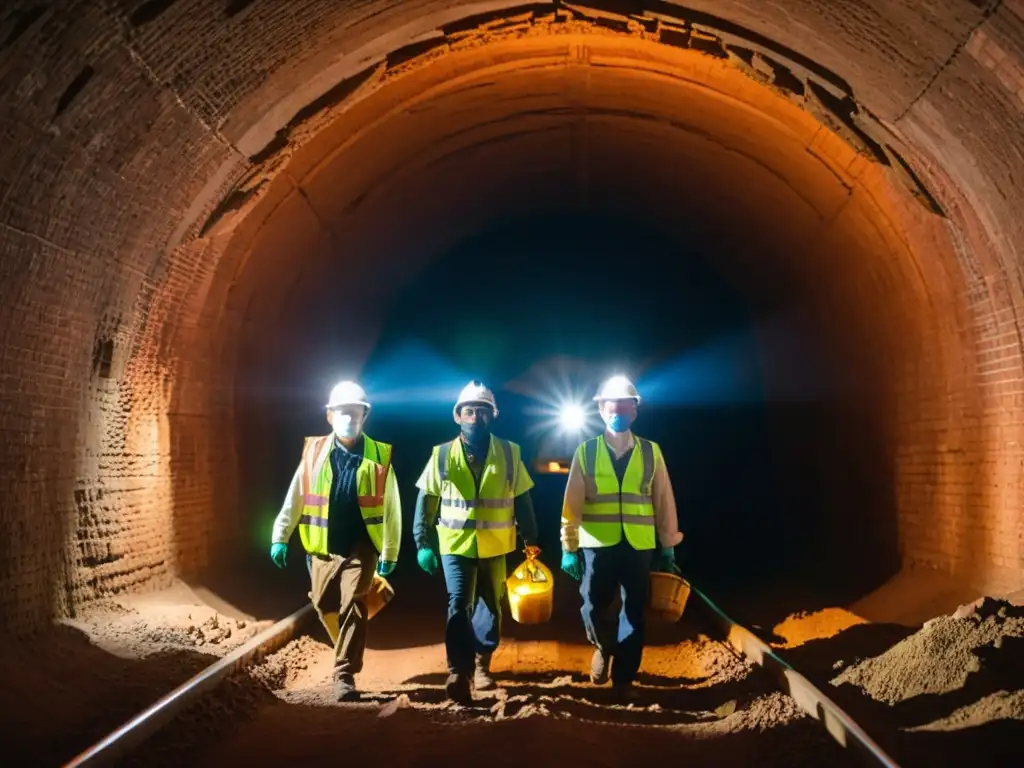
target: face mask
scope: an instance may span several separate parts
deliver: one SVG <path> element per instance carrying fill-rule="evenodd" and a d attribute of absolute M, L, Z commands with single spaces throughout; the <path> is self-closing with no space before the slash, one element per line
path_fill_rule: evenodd
<path fill-rule="evenodd" d="M 603 417 L 608 428 L 615 433 L 622 433 L 626 431 L 630 428 L 633 421 L 631 417 L 625 414 L 615 413 Z"/>
<path fill-rule="evenodd" d="M 461 427 L 462 432 L 467 442 L 473 445 L 478 445 L 488 440 L 490 433 L 489 426 L 479 423 L 469 424 L 463 423 Z"/>
<path fill-rule="evenodd" d="M 333 416 L 332 423 L 333 431 L 338 438 L 343 439 L 350 439 L 356 437 L 361 431 L 362 419 L 355 419 L 350 415 L 337 413 Z"/>

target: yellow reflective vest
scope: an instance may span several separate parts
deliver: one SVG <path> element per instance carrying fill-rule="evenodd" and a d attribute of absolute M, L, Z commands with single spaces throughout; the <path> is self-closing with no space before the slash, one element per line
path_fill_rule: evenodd
<path fill-rule="evenodd" d="M 440 502 L 437 523 L 439 549 L 441 554 L 486 558 L 507 554 L 515 549 L 516 533 L 514 514 L 514 498 L 532 487 L 533 483 L 522 463 L 520 446 L 492 435 L 486 459 L 480 472 L 479 488 L 464 452 L 461 439 L 435 446 L 419 486 L 429 494 L 439 496 Z"/>
<path fill-rule="evenodd" d="M 302 458 L 302 486 L 303 506 L 298 526 L 300 538 L 305 550 L 311 554 L 327 555 L 329 497 L 333 478 L 333 471 L 329 457 L 334 447 L 334 434 L 325 436 L 306 438 Z M 382 552 L 386 525 L 389 540 L 397 541 L 400 536 L 400 516 L 385 514 L 386 506 L 393 509 L 395 505 L 385 505 L 385 494 L 393 446 L 373 440 L 364 434 L 363 459 L 356 473 L 358 502 L 364 523 L 370 538 L 378 552 Z"/>
<path fill-rule="evenodd" d="M 602 435 L 585 442 L 577 448 L 576 459 L 584 477 L 585 497 L 579 531 L 579 545 L 588 549 L 612 546 L 620 543 L 624 532 L 627 541 L 635 550 L 650 550 L 656 548 L 656 523 L 652 492 L 656 461 L 662 458 L 659 444 L 634 435 L 634 447 L 620 486 L 604 436 Z"/>

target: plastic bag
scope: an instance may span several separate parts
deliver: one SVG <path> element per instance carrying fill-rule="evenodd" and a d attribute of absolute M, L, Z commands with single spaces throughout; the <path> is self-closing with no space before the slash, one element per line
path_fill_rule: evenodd
<path fill-rule="evenodd" d="M 553 610 L 553 593 L 554 581 L 552 572 L 538 559 L 529 557 L 520 564 L 506 580 L 506 585 L 511 615 L 516 622 L 523 624 L 537 624 L 549 621 Z"/>

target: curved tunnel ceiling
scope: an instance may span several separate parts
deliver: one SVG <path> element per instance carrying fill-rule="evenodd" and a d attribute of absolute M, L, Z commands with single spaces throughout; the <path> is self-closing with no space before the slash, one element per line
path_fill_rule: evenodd
<path fill-rule="evenodd" d="M 1014 147 L 1014 96 L 1004 71 L 1020 20 L 1013 5 L 946 1 L 927 16 L 900 4 L 870 12 L 862 4 L 696 3 L 605 3 L 602 10 L 563 3 L 367 3 L 351 9 L 309 1 L 287 18 L 269 3 L 206 3 L 80 3 L 78 21 L 59 21 L 19 3 L 6 43 L 29 67 L 77 73 L 49 119 L 26 109 L 11 125 L 18 143 L 41 148 L 34 161 L 79 174 L 96 168 L 92 209 L 60 213 L 61 190 L 77 176 L 39 174 L 37 187 L 12 186 L 5 199 L 20 201 L 6 227 L 19 246 L 3 262 L 19 288 L 3 317 L 9 360 L 39 371 L 57 363 L 38 354 L 41 323 L 24 309 L 53 301 L 34 286 L 67 284 L 73 269 L 61 256 L 33 256 L 33 247 L 58 245 L 78 226 L 74 252 L 92 253 L 80 290 L 65 309 L 71 378 L 85 383 L 52 390 L 57 409 L 85 405 L 73 436 L 7 444 L 13 516 L 47 505 L 56 511 L 53 524 L 29 535 L 42 563 L 10 553 L 12 590 L 3 611 L 24 625 L 110 590 L 202 567 L 234 530 L 210 511 L 236 507 L 240 467 L 233 413 L 251 406 L 240 379 L 265 392 L 302 361 L 303 347 L 279 343 L 316 314 L 331 278 L 361 276 L 374 286 L 350 312 L 353 323 L 415 276 L 415 268 L 469 234 L 507 216 L 582 210 L 630 215 L 684 239 L 696 224 L 723 243 L 721 269 L 763 311 L 784 296 L 799 300 L 826 339 L 853 413 L 869 413 L 884 432 L 899 515 L 901 556 L 1003 586 L 1019 583 L 1022 571 L 1017 504 L 1020 347 L 1015 314 L 1020 286 L 1012 265 L 1021 228 L 990 188 L 1004 186 L 1014 167 L 992 136 Z M 959 97 L 972 88 L 983 97 L 988 123 L 969 136 Z M 94 89 L 119 63 L 137 79 L 133 88 Z M 369 328 L 362 349 L 332 338 L 326 349 L 355 361 L 373 345 Z M 55 469 L 63 439 L 78 445 L 74 473 Z M 48 123 L 60 142 L 48 149 L 24 125 Z M 26 408 L 28 435 L 49 417 L 39 406 Z M 6 387 L 19 403 L 47 390 L 37 381 L 34 390 Z M 31 495 L 39 477 L 52 477 L 43 498 Z M 138 190 L 165 191 L 140 206 Z M 35 62 L 23 52 L 41 40 Z M 76 55 L 47 58 L 62 46 Z M 193 45 L 175 47 L 187 29 Z M 0 167 L 20 167 L 9 154 Z"/>
<path fill-rule="evenodd" d="M 764 315 L 781 305 L 798 305 L 806 323 L 818 326 L 842 387 L 872 415 L 872 450 L 892 462 L 915 449 L 930 448 L 931 435 L 911 435 L 897 415 L 919 409 L 928 389 L 965 365 L 962 345 L 936 345 L 940 326 L 964 311 L 937 273 L 951 257 L 931 247 L 944 238 L 935 201 L 899 166 L 893 150 L 847 128 L 845 139 L 821 124 L 826 112 L 795 79 L 787 89 L 766 87 L 726 59 L 577 21 L 567 27 L 533 22 L 530 34 L 476 44 L 414 58 L 376 89 L 364 84 L 363 95 L 303 144 L 286 146 L 287 159 L 273 180 L 260 179 L 262 195 L 245 217 L 258 220 L 229 300 L 247 308 L 221 330 L 227 345 L 248 345 L 239 363 L 240 407 L 247 409 L 246 426 L 280 410 L 280 395 L 302 378 L 322 389 L 323 358 L 357 364 L 369 350 L 389 297 L 415 276 L 415 268 L 471 232 L 510 217 L 579 211 L 624 215 L 676 235 L 720 243 L 714 262 Z M 844 493 L 863 507 L 887 508 L 889 500 L 849 486 L 873 482 L 862 467 L 848 467 Z M 644 280 L 672 280 L 672 264 L 662 264 L 638 274 L 637 297 L 642 298 Z M 362 285 L 361 299 L 341 308 L 333 298 L 338 285 Z M 271 454 L 246 457 L 257 479 L 281 457 Z M 321 332 L 303 337 L 302 328 L 347 327 L 359 330 L 327 340 Z M 871 528 L 890 513 L 852 511 L 860 527 Z M 785 375 L 769 349 L 765 365 L 767 377 Z M 836 445 L 836 462 L 848 461 L 848 446 Z"/>

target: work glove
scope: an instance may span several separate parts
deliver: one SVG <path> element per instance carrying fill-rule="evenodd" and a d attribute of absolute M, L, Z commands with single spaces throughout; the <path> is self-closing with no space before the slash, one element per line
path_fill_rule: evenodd
<path fill-rule="evenodd" d="M 569 575 L 573 579 L 579 581 L 582 577 L 582 564 L 579 552 L 570 552 L 566 551 L 562 553 L 561 564 L 561 569 Z"/>
<path fill-rule="evenodd" d="M 417 554 L 417 561 L 420 568 L 430 575 L 434 575 L 437 571 L 440 564 L 436 554 L 431 548 L 419 548 Z"/>
<path fill-rule="evenodd" d="M 276 566 L 283 569 L 287 564 L 288 543 L 272 543 L 270 551 L 270 556 Z"/>
<path fill-rule="evenodd" d="M 538 559 L 541 552 L 540 546 L 533 545 L 526 545 L 524 549 L 524 553 L 528 560 L 534 560 Z"/>
<path fill-rule="evenodd" d="M 657 572 L 670 573 L 681 576 L 681 572 L 675 561 L 675 555 L 674 548 L 670 547 L 664 547 L 656 557 L 652 565 L 652 570 Z"/>
<path fill-rule="evenodd" d="M 383 577 L 390 575 L 394 570 L 397 564 L 398 563 L 392 561 L 380 560 L 377 567 L 377 574 Z"/>

